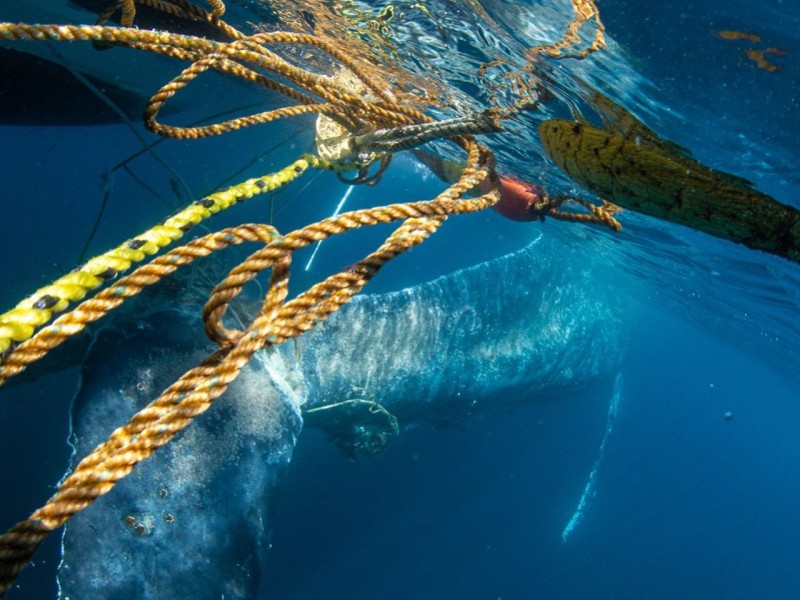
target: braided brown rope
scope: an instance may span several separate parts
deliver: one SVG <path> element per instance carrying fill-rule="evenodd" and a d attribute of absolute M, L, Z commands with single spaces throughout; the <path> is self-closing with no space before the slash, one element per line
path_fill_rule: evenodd
<path fill-rule="evenodd" d="M 552 44 L 534 47 L 529 52 L 529 57 L 539 53 L 544 53 L 553 58 L 565 57 L 582 59 L 595 52 L 605 46 L 605 28 L 600 18 L 598 9 L 595 0 L 571 0 L 575 16 L 569 24 L 562 39 Z M 584 25 L 594 19 L 595 29 L 592 41 L 588 46 L 574 53 L 569 53 L 565 51 L 580 43 L 580 31 Z"/>
<path fill-rule="evenodd" d="M 269 122 L 282 117 L 317 112 L 321 112 L 351 125 L 358 124 L 362 130 L 371 131 L 377 126 L 432 122 L 431 118 L 417 110 L 400 105 L 386 90 L 364 74 L 357 64 L 326 40 L 311 35 L 282 32 L 258 34 L 216 47 L 215 51 L 207 53 L 155 93 L 148 104 L 145 115 L 146 125 L 154 132 L 171 137 L 192 139 L 221 134 L 251 125 Z M 209 68 L 241 76 L 306 105 L 282 108 L 202 127 L 177 127 L 161 124 L 156 119 L 158 113 L 167 101 L 190 82 Z M 354 75 L 378 100 L 370 101 L 345 89 L 329 78 L 292 65 L 263 46 L 269 44 L 311 45 L 318 48 L 351 71 Z M 325 104 L 317 104 L 309 97 L 276 81 L 264 77 L 241 65 L 235 71 L 233 58 L 267 70 L 326 100 Z"/>
<path fill-rule="evenodd" d="M 183 18 L 214 23 L 220 23 L 219 19 L 225 13 L 225 5 L 218 0 L 212 0 L 207 3 L 213 8 L 210 12 L 185 0 L 136 0 L 139 4 L 148 6 L 164 13 Z M 230 27 L 235 32 L 231 37 L 235 39 L 239 37 L 244 37 L 242 33 Z"/>
<path fill-rule="evenodd" d="M 231 39 L 238 39 L 245 36 L 240 32 L 220 19 L 225 14 L 225 4 L 220 0 L 209 0 L 208 3 L 213 10 L 208 11 L 185 0 L 122 0 L 106 9 L 98 17 L 97 24 L 103 24 L 121 7 L 120 24 L 125 27 L 133 27 L 136 13 L 135 3 L 155 9 L 166 14 L 185 19 L 208 22 L 216 27 Z"/>
<path fill-rule="evenodd" d="M 326 39 L 305 34 L 274 32 L 245 36 L 220 21 L 225 5 L 219 0 L 209 0 L 210 12 L 180 0 L 137 0 L 140 4 L 214 24 L 235 41 L 223 44 L 196 37 L 122 27 L 0 24 L 0 40 L 82 40 L 115 44 L 191 61 L 188 67 L 153 96 L 146 111 L 146 123 L 154 132 L 180 138 L 195 138 L 218 134 L 280 118 L 321 112 L 345 126 L 351 135 L 369 135 L 381 129 L 381 141 L 393 149 L 429 136 L 446 136 L 467 151 L 467 163 L 457 183 L 431 201 L 408 202 L 344 213 L 281 236 L 266 225 L 246 225 L 206 236 L 155 259 L 65 315 L 7 354 L 0 369 L 0 384 L 143 289 L 198 258 L 246 240 L 265 244 L 231 271 L 214 289 L 203 311 L 206 333 L 221 347 L 180 378 L 81 461 L 45 505 L 0 536 L 0 597 L 7 591 L 43 539 L 106 492 L 211 406 L 223 393 L 258 350 L 284 342 L 312 328 L 350 301 L 388 261 L 430 237 L 449 216 L 482 210 L 498 201 L 499 188 L 472 200 L 463 196 L 487 178 L 496 182 L 493 156 L 466 134 L 475 131 L 475 123 L 460 123 L 454 127 L 406 129 L 434 121 L 414 106 L 399 102 L 386 84 Z M 168 126 L 155 120 L 162 106 L 183 87 L 209 68 L 242 78 L 279 93 L 298 104 L 197 128 Z M 395 221 L 402 222 L 375 252 L 286 302 L 292 253 L 300 248 L 356 228 Z M 355 93 L 326 76 L 294 65 L 266 47 L 274 44 L 311 45 L 348 70 L 363 84 L 366 94 Z M 229 305 L 246 283 L 268 268 L 271 272 L 270 284 L 257 317 L 242 331 L 229 330 L 221 323 Z M 558 211 L 559 200 L 542 205 L 542 213 L 561 219 L 617 223 L 603 208 L 588 206 L 591 216 Z M 579 15 L 565 37 L 566 46 L 576 42 L 580 25 L 597 15 L 593 0 L 572 0 Z M 135 0 L 121 0 L 122 23 L 130 26 L 135 16 Z M 596 45 L 602 42 L 602 28 L 598 21 Z M 481 124 L 489 130 L 494 121 Z M 362 180 L 369 181 L 363 166 Z"/>
<path fill-rule="evenodd" d="M 226 9 L 224 3 L 220 0 L 208 0 L 209 5 L 212 7 L 212 15 L 215 17 L 220 17 L 224 15 Z"/>
<path fill-rule="evenodd" d="M 110 43 L 193 61 L 183 72 L 154 94 L 147 106 L 145 123 L 153 132 L 166 136 L 188 139 L 217 135 L 252 125 L 270 122 L 280 118 L 312 113 L 324 113 L 342 123 L 355 133 L 364 133 L 381 128 L 431 122 L 431 118 L 417 109 L 403 105 L 395 100 L 389 86 L 366 74 L 358 63 L 327 40 L 312 35 L 283 32 L 264 33 L 238 39 L 225 45 L 197 37 L 123 27 L 31 25 L 3 23 L 0 27 L 0 40 L 41 40 L 88 41 Z M 200 127 L 178 127 L 161 124 L 155 119 L 165 103 L 192 80 L 210 68 L 242 78 L 283 95 L 300 104 Z M 263 46 L 271 44 L 313 46 L 350 71 L 376 99 L 369 100 L 341 86 L 330 78 L 293 65 Z M 289 81 L 300 90 L 273 78 L 277 76 Z M 245 65 L 266 70 L 267 76 Z"/>
<path fill-rule="evenodd" d="M 128 27 L 132 26 L 135 16 L 136 8 L 135 10 L 134 0 L 121 0 L 119 4 L 121 7 L 122 16 L 121 14 L 121 24 Z"/>
<path fill-rule="evenodd" d="M 234 244 L 240 244 L 246 241 L 267 243 L 279 235 L 275 229 L 266 225 L 243 225 L 207 235 L 175 249 L 147 263 L 116 283 L 57 319 L 51 324 L 6 354 L 0 366 L 0 385 L 46 355 L 50 351 L 81 331 L 89 324 L 98 320 L 130 298 L 141 292 L 144 288 L 153 284 L 193 261 Z"/>
<path fill-rule="evenodd" d="M 467 139 L 468 159 L 460 180 L 433 200 L 390 205 L 341 214 L 280 237 L 270 226 L 244 226 L 205 236 L 152 261 L 68 313 L 12 352 L 7 378 L 135 294 L 181 266 L 226 246 L 247 241 L 262 241 L 266 245 L 232 270 L 213 292 L 203 312 L 207 331 L 222 347 L 182 377 L 87 456 L 62 483 L 49 502 L 0 537 L 0 596 L 6 592 L 44 537 L 113 488 L 116 483 L 210 407 L 211 403 L 222 395 L 256 351 L 302 334 L 332 314 L 359 292 L 386 262 L 424 241 L 441 226 L 447 216 L 482 210 L 495 203 L 500 195 L 497 189 L 476 199 L 461 198 L 493 170 L 492 154 Z M 375 252 L 285 303 L 292 252 L 310 244 L 361 226 L 403 221 Z M 239 294 L 244 284 L 266 268 L 272 271 L 270 285 L 257 318 L 242 332 L 231 332 L 220 323 L 230 301 Z"/>
<path fill-rule="evenodd" d="M 501 92 L 509 89 L 516 98 L 513 103 L 501 110 L 502 118 L 510 118 L 524 110 L 529 111 L 539 103 L 539 92 L 542 82 L 537 73 L 540 57 L 544 55 L 551 59 L 584 59 L 606 46 L 605 27 L 601 20 L 596 0 L 570 0 L 574 15 L 561 39 L 554 42 L 531 47 L 526 53 L 526 65 L 521 68 L 514 68 L 506 59 L 496 59 L 483 64 L 478 70 L 478 75 L 483 78 L 487 86 L 492 92 L 491 102 L 496 106 L 500 106 L 498 99 Z M 581 48 L 581 39 L 580 32 L 590 21 L 594 21 L 594 34 L 590 43 Z M 499 81 L 489 79 L 486 74 L 494 72 Z"/>
<path fill-rule="evenodd" d="M 595 205 L 581 198 L 572 196 L 556 196 L 558 197 L 548 198 L 546 207 L 543 211 L 543 213 L 556 219 L 569 222 L 588 223 L 603 225 L 608 227 L 617 232 L 622 231 L 622 226 L 612 215 L 619 212 L 619 208 L 609 203 L 604 202 L 602 206 Z M 582 206 L 588 210 L 590 214 L 563 211 L 558 208 L 566 202 L 573 202 Z"/>

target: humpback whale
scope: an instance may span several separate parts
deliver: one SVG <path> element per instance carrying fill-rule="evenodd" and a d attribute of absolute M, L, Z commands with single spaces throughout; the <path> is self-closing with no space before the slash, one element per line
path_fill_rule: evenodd
<path fill-rule="evenodd" d="M 543 236 L 519 251 L 400 291 L 360 296 L 299 340 L 263 351 L 232 385 L 221 402 L 98 501 L 70 521 L 64 531 L 58 578 L 61 598 L 254 598 L 267 552 L 271 524 L 280 517 L 271 508 L 304 425 L 321 428 L 338 447 L 354 456 L 376 452 L 404 429 L 428 422 L 460 419 L 483 410 L 552 400 L 590 385 L 617 370 L 624 351 L 624 307 L 609 283 L 601 260 L 587 257 Z M 72 407 L 72 439 L 78 459 L 208 350 L 210 342 L 203 342 L 199 311 L 185 305 L 132 317 L 122 313 L 96 334 L 84 362 L 82 383 Z"/>

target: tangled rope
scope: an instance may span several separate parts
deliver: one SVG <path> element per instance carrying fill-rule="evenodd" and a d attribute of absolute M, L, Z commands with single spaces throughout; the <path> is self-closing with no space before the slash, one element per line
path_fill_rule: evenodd
<path fill-rule="evenodd" d="M 39 40 L 86 41 L 110 43 L 193 61 L 183 72 L 155 93 L 148 103 L 145 115 L 145 125 L 157 134 L 180 139 L 198 139 L 284 118 L 316 113 L 326 115 L 341 124 L 351 135 L 351 150 L 360 163 L 342 166 L 326 165 L 340 171 L 355 165 L 363 172 L 370 163 L 380 159 L 386 164 L 385 154 L 410 148 L 434 139 L 449 138 L 458 142 L 461 136 L 495 132 L 501 129 L 496 112 L 437 123 L 417 109 L 401 105 L 383 84 L 328 41 L 311 35 L 277 32 L 246 37 L 237 31 L 235 42 L 221 44 L 197 37 L 129 28 L 95 26 L 37 25 L 0 23 L 0 39 L 21 41 Z M 255 191 L 248 181 L 240 193 L 229 190 L 204 198 L 158 227 L 93 260 L 22 301 L 13 309 L 0 316 L 0 353 L 6 352 L 12 344 L 29 338 L 36 329 L 68 306 L 69 302 L 81 299 L 91 290 L 182 236 L 187 226 L 231 205 L 231 198 L 251 197 Z M 160 123 L 156 118 L 166 102 L 190 82 L 210 68 L 241 78 L 281 94 L 298 104 L 200 127 L 180 127 Z M 266 45 L 306 45 L 316 47 L 346 68 L 375 98 L 367 99 L 328 77 L 299 68 L 267 49 Z M 305 157 L 268 178 L 266 191 L 289 182 L 307 168 Z M 584 204 L 593 214 L 587 215 L 551 210 L 546 214 L 564 220 L 605 223 L 618 230 L 603 214 L 599 216 L 594 205 Z M 218 5 L 215 13 L 193 13 L 180 3 L 189 15 L 216 22 L 220 13 Z M 351 184 L 375 181 L 360 174 Z M 244 64 L 264 69 L 270 76 L 255 71 Z M 283 77 L 297 87 L 277 81 L 274 76 Z M 130 2 L 123 2 L 123 23 L 126 7 Z M 311 93 L 326 100 L 320 103 Z"/>
<path fill-rule="evenodd" d="M 153 96 L 148 104 L 145 122 L 150 129 L 158 134 L 181 139 L 196 139 L 300 114 L 323 113 L 343 124 L 350 131 L 362 135 L 383 128 L 383 140 L 392 140 L 391 127 L 434 121 L 417 110 L 402 107 L 372 78 L 363 73 L 361 68 L 327 41 L 312 36 L 287 33 L 261 34 L 229 44 L 220 44 L 201 38 L 129 28 L 12 24 L 3 22 L 0 26 L 0 39 L 21 41 L 32 40 L 90 41 L 111 43 L 194 61 L 187 69 Z M 64 310 L 70 302 L 82 298 L 91 290 L 182 236 L 186 228 L 244 198 L 284 185 L 301 174 L 312 161 L 316 166 L 342 171 L 356 167 L 364 170 L 376 158 L 362 142 L 358 150 L 365 160 L 360 163 L 328 164 L 316 157 L 303 157 L 277 173 L 204 198 L 164 223 L 93 260 L 22 301 L 12 310 L 0 316 L 0 353 L 7 351 L 13 343 L 27 340 L 38 327 L 50 320 L 53 314 Z M 155 119 L 165 102 L 189 82 L 210 67 L 245 79 L 282 94 L 300 104 L 200 127 L 178 127 L 161 124 Z M 258 44 L 260 44 L 305 44 L 317 47 L 346 66 L 379 100 L 367 101 L 339 86 L 331 79 L 296 67 Z M 320 103 L 309 95 L 265 75 L 246 68 L 229 57 L 235 57 L 242 61 L 249 61 L 274 75 L 282 76 L 296 85 L 328 100 Z M 400 130 L 396 139 L 407 139 L 407 134 Z"/>
<path fill-rule="evenodd" d="M 239 265 L 215 288 L 203 311 L 207 335 L 222 346 L 116 431 L 80 463 L 44 506 L 0 536 L 0 595 L 7 590 L 43 539 L 75 514 L 112 489 L 117 482 L 211 406 L 212 401 L 221 396 L 256 351 L 283 342 L 314 327 L 356 295 L 386 262 L 422 242 L 440 227 L 447 216 L 483 210 L 498 200 L 497 189 L 477 198 L 461 197 L 485 178 L 492 167 L 490 154 L 473 142 L 469 144 L 468 164 L 460 181 L 431 201 L 410 202 L 351 212 L 327 219 L 282 236 L 269 225 L 241 226 L 204 236 L 151 261 L 69 312 L 12 351 L 5 359 L 6 378 L 19 372 L 57 346 L 144 289 L 183 266 L 223 248 L 246 241 L 260 241 L 266 245 Z M 375 252 L 287 302 L 288 271 L 293 251 L 352 229 L 395 221 L 403 221 Z M 221 324 L 230 301 L 241 292 L 242 286 L 266 269 L 271 269 L 271 282 L 257 318 L 243 331 L 231 331 Z"/>
<path fill-rule="evenodd" d="M 310 114 L 326 115 L 347 131 L 350 156 L 336 163 L 309 154 L 277 172 L 207 196 L 157 226 L 97 258 L 36 293 L 0 317 L 0 385 L 149 286 L 196 260 L 231 246 L 249 242 L 263 245 L 216 285 L 203 310 L 205 331 L 220 347 L 185 374 L 83 459 L 44 505 L 0 536 L 0 598 L 4 595 L 45 537 L 110 490 L 139 463 L 173 438 L 220 397 L 257 351 L 283 342 L 308 331 L 347 303 L 387 262 L 429 238 L 449 216 L 483 210 L 498 202 L 499 187 L 475 198 L 468 197 L 484 179 L 497 183 L 493 155 L 471 136 L 500 130 L 497 112 L 436 123 L 409 97 L 400 97 L 373 69 L 347 55 L 330 40 L 312 35 L 279 31 L 246 36 L 221 20 L 225 5 L 219 0 L 209 0 L 210 12 L 180 0 L 136 0 L 139 4 L 215 26 L 232 41 L 224 44 L 203 38 L 134 28 L 135 0 L 120 0 L 91 26 L 0 24 L 0 39 L 22 41 L 40 40 L 83 41 L 121 46 L 190 61 L 190 65 L 153 95 L 146 108 L 145 124 L 153 133 L 183 139 L 198 139 L 284 118 Z M 380 163 L 378 178 L 393 153 L 434 139 L 449 139 L 467 152 L 466 165 L 455 183 L 433 200 L 401 203 L 343 213 L 283 235 L 267 224 L 240 225 L 201 237 L 151 260 L 46 326 L 54 314 L 175 241 L 198 222 L 242 200 L 289 183 L 311 166 L 338 171 L 358 170 L 357 182 L 375 181 L 366 173 L 372 163 Z M 184 86 L 209 69 L 237 77 L 279 94 L 292 103 L 288 106 L 199 127 L 168 126 L 157 119 L 162 107 Z M 289 268 L 295 250 L 360 227 L 394 222 L 401 223 L 374 252 L 288 301 Z M 242 330 L 227 329 L 222 322 L 231 301 L 239 295 L 244 285 L 265 270 L 271 271 L 270 284 L 256 318 Z M 291 63 L 271 47 L 309 46 L 351 73 L 363 87 L 363 94 L 325 75 Z M 611 223 L 599 207 L 586 206 L 594 214 L 582 215 L 557 210 L 563 201 L 555 199 L 546 213 L 559 219 Z M 123 27 L 102 26 L 119 10 Z M 573 0 L 576 5 L 594 7 L 592 0 Z M 593 17 L 592 11 L 582 13 L 584 21 Z"/>
<path fill-rule="evenodd" d="M 15 308 L 0 315 L 0 355 L 10 349 L 13 343 L 19 343 L 29 339 L 38 328 L 52 319 L 53 315 L 66 309 L 71 302 L 84 298 L 90 291 L 98 288 L 130 268 L 132 264 L 140 262 L 179 239 L 195 225 L 217 213 L 262 193 L 272 191 L 291 182 L 302 174 L 311 166 L 322 169 L 337 170 L 347 165 L 335 165 L 308 153 L 276 173 L 248 180 L 225 190 L 211 194 L 194 202 L 189 206 L 161 223 L 130 239 L 119 246 L 94 258 L 46 287 L 41 288 L 18 304 Z M 0 361 L 0 385 L 13 374 L 14 352 Z"/>

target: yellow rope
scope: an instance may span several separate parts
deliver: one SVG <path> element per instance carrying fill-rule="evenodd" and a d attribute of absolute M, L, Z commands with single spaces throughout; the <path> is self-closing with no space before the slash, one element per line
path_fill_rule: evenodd
<path fill-rule="evenodd" d="M 241 184 L 202 199 L 164 222 L 42 289 L 0 318 L 0 384 L 139 292 L 197 258 L 246 240 L 264 245 L 234 269 L 215 287 L 202 312 L 207 335 L 221 347 L 184 375 L 82 460 L 44 505 L 0 537 L 0 596 L 4 595 L 43 539 L 102 495 L 211 406 L 258 350 L 283 342 L 313 328 L 357 294 L 384 264 L 433 235 L 448 216 L 484 210 L 500 198 L 493 155 L 466 133 L 499 128 L 493 119 L 475 130 L 474 123 L 458 123 L 458 127 L 413 127 L 433 122 L 408 94 L 398 101 L 392 87 L 372 65 L 357 62 L 330 39 L 281 31 L 245 36 L 220 20 L 225 8 L 221 0 L 209 0 L 210 12 L 181 0 L 119 0 L 124 27 L 35 25 L 0 23 L 0 40 L 80 40 L 120 45 L 185 60 L 192 63 L 151 98 L 146 113 L 146 126 L 159 134 L 180 138 L 197 138 L 300 114 L 320 113 L 339 123 L 353 139 L 371 143 L 352 147 L 369 155 L 349 157 L 361 183 L 372 181 L 385 169 L 392 154 L 377 155 L 370 152 L 377 133 L 384 148 L 397 149 L 434 135 L 444 136 L 467 151 L 467 162 L 457 181 L 433 200 L 401 203 L 344 213 L 307 226 L 283 236 L 268 225 L 245 225 L 206 235 L 154 259 L 36 332 L 58 312 L 110 279 L 180 238 L 189 227 L 238 201 L 289 183 L 309 167 L 334 169 L 338 167 L 308 154 L 276 173 Z M 163 105 L 190 81 L 210 69 L 238 77 L 283 95 L 296 104 L 199 128 L 165 125 L 155 119 Z M 294 251 L 351 229 L 397 221 L 401 223 L 376 251 L 287 301 L 289 268 Z M 220 43 L 196 37 L 132 28 L 136 3 L 215 25 L 235 41 Z M 358 93 L 329 77 L 292 64 L 269 49 L 269 45 L 306 45 L 350 71 L 366 92 Z M 266 269 L 271 271 L 270 284 L 257 317 L 241 331 L 228 329 L 221 323 L 228 306 L 245 284 Z M 598 24 L 595 46 L 600 47 L 603 32 L 592 0 L 572 0 L 577 15 L 562 45 L 551 46 L 559 52 L 575 42 L 581 25 L 594 17 Z M 492 191 L 473 199 L 464 196 L 485 180 L 493 182 Z M 369 177 L 366 168 L 376 160 L 382 161 L 377 175 Z M 604 212 L 594 212 L 586 218 L 605 219 Z M 558 216 L 554 204 L 548 214 Z"/>
<path fill-rule="evenodd" d="M 281 238 L 271 227 L 251 226 L 209 235 L 144 265 L 95 298 L 88 300 L 12 352 L 9 359 L 30 353 L 33 359 L 17 361 L 22 368 L 143 288 L 194 259 L 241 240 L 259 239 L 267 244 L 240 264 L 215 288 L 203 312 L 207 332 L 222 347 L 168 388 L 163 394 L 116 431 L 80 463 L 44 506 L 0 537 L 0 596 L 7 590 L 39 544 L 52 531 L 106 493 L 138 464 L 209 408 L 212 402 L 222 395 L 256 351 L 297 336 L 310 329 L 348 302 L 389 260 L 424 241 L 441 226 L 447 216 L 482 210 L 497 202 L 499 189 L 474 199 L 461 197 L 484 179 L 493 167 L 491 154 L 470 141 L 468 162 L 461 179 L 433 200 L 397 204 L 345 213 L 307 226 Z M 295 250 L 351 229 L 394 221 L 403 222 L 377 250 L 348 268 L 315 285 L 292 300 L 286 302 L 291 256 Z M 271 283 L 258 316 L 243 332 L 228 331 L 220 322 L 230 301 L 239 294 L 244 284 L 265 269 L 272 269 Z"/>
<path fill-rule="evenodd" d="M 217 134 L 283 117 L 315 112 L 325 113 L 361 131 L 352 133 L 368 133 L 379 127 L 396 127 L 433 121 L 421 112 L 398 104 L 384 86 L 364 74 L 357 63 L 326 40 L 309 35 L 278 32 L 242 37 L 226 45 L 195 37 L 123 27 L 37 25 L 0 23 L 0 38 L 8 40 L 86 40 L 119 44 L 195 61 L 184 72 L 156 93 L 148 105 L 145 123 L 156 133 L 181 138 L 193 138 Z M 96 258 L 21 302 L 17 307 L 0 316 L 0 353 L 7 351 L 12 343 L 27 340 L 38 327 L 50 320 L 53 314 L 64 310 L 70 302 L 84 297 L 88 291 L 101 286 L 103 282 L 181 237 L 185 228 L 232 204 L 238 196 L 249 197 L 261 191 L 268 191 L 289 182 L 307 168 L 309 158 L 304 158 L 283 170 L 264 179 L 241 184 L 241 190 L 227 190 L 202 199 L 161 225 Z M 203 127 L 175 127 L 157 123 L 156 117 L 163 104 L 185 85 L 210 67 L 239 76 L 281 93 L 301 104 Z M 265 48 L 262 44 L 298 44 L 315 46 L 349 69 L 378 100 L 370 101 L 338 85 L 330 79 L 292 65 Z M 321 104 L 311 97 L 240 64 L 234 61 L 244 61 L 283 77 L 325 100 Z M 133 16 L 133 2 L 124 2 L 123 13 Z M 218 13 L 220 3 L 212 3 Z M 255 189 L 257 181 L 264 187 Z M 358 181 L 370 181 L 362 176 Z"/>
<path fill-rule="evenodd" d="M 537 54 L 544 53 L 553 58 L 577 58 L 582 59 L 595 52 L 606 45 L 605 36 L 605 28 L 600 18 L 598 9 L 595 0 L 572 0 L 574 16 L 561 40 L 554 43 L 535 47 L 528 51 L 529 61 Z M 568 54 L 566 51 L 580 42 L 580 31 L 587 22 L 594 21 L 595 27 L 592 42 L 586 47 L 572 54 Z"/>
<path fill-rule="evenodd" d="M 105 23 L 118 9 L 121 11 L 120 22 L 122 26 L 127 27 L 133 26 L 136 14 L 136 3 L 156 9 L 166 14 L 190 20 L 203 21 L 211 24 L 233 39 L 244 36 L 237 30 L 220 19 L 225 14 L 225 4 L 220 0 L 208 0 L 212 10 L 208 11 L 190 3 L 185 0 L 119 0 L 116 4 L 111 6 L 100 14 L 96 23 L 99 25 Z"/>
<path fill-rule="evenodd" d="M 54 314 L 65 310 L 71 302 L 82 299 L 90 291 L 100 287 L 108 280 L 129 269 L 131 265 L 142 261 L 183 236 L 191 227 L 217 213 L 258 194 L 274 190 L 293 181 L 310 167 L 335 170 L 340 167 L 310 154 L 306 154 L 277 172 L 249 180 L 198 200 L 163 222 L 134 237 L 117 247 L 91 259 L 71 273 L 40 289 L 19 303 L 15 308 L 0 315 L 0 353 L 7 351 L 14 342 L 21 342 L 31 337 L 37 328 L 50 321 Z M 0 365 L 0 383 L 3 379 L 2 374 L 4 367 Z"/>

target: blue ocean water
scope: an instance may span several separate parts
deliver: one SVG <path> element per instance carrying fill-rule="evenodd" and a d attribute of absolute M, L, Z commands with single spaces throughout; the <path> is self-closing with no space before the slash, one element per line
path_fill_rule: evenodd
<path fill-rule="evenodd" d="M 793 263 L 628 211 L 620 216 L 623 233 L 559 222 L 511 223 L 490 212 L 453 219 L 429 242 L 388 266 L 367 290 L 377 293 L 417 284 L 517 249 L 532 241 L 595 265 L 596 281 L 614 287 L 625 316 L 620 332 L 626 347 L 616 396 L 613 374 L 564 397 L 520 398 L 517 405 L 404 429 L 380 455 L 352 460 L 341 455 L 317 429 L 303 430 L 276 503 L 268 559 L 261 574 L 259 598 L 475 598 L 796 598 L 800 593 L 800 524 L 794 508 L 800 491 L 799 401 L 800 322 L 800 267 Z M 796 116 L 800 83 L 800 8 L 794 2 L 672 2 L 668 6 L 624 0 L 607 0 L 600 8 L 611 42 L 607 57 L 557 64 L 569 74 L 557 82 L 560 98 L 571 98 L 570 77 L 596 86 L 706 165 L 746 178 L 778 200 L 800 209 L 800 146 Z M 245 178 L 278 169 L 312 144 L 313 118 L 197 141 L 168 141 L 118 167 L 143 147 L 127 125 L 41 127 L 2 125 L 0 173 L 4 201 L 0 301 L 3 310 L 91 256 L 148 227 L 196 197 Z M 51 494 L 67 465 L 70 402 L 81 384 L 79 363 L 0 391 L 0 517 L 7 526 L 25 517 Z M 214 218 L 211 228 L 271 218 L 283 232 L 329 215 L 347 190 L 332 174 L 308 175 L 272 198 L 244 204 Z M 580 191 L 546 159 L 534 134 L 538 116 L 524 116 L 509 136 L 487 139 L 505 172 L 567 192 Z M 497 26 L 484 37 L 507 55 L 535 42 L 540 32 L 515 16 L 541 14 L 539 23 L 565 24 L 553 15 L 570 15 L 568 2 L 483 2 Z M 380 186 L 354 188 L 347 209 L 432 196 L 444 187 L 410 156 L 399 156 Z M 386 230 L 325 241 L 307 272 L 310 250 L 298 256 L 291 286 L 296 291 L 355 260 Z M 50 538 L 21 577 L 12 598 L 55 598 L 59 540 Z M 190 91 L 174 118 L 187 122 L 227 108 L 219 79 L 209 78 Z M 472 91 L 457 53 L 478 56 L 479 48 L 445 3 L 434 5 L 452 40 L 467 39 L 439 71 Z M 781 49 L 765 56 L 781 68 L 769 73 L 746 56 L 749 47 Z M 149 71 L 151 63 L 129 51 L 118 78 Z M 1 19 L 36 20 L 33 7 L 11 4 Z M 761 42 L 722 39 L 715 32 L 730 30 L 758 34 Z M 565 536 L 594 468 L 595 473 L 578 525 Z M 564 106 L 547 105 L 543 116 L 563 116 Z M 239 103 L 252 102 L 252 93 L 236 90 Z M 615 417 L 609 422 L 609 404 L 617 401 Z"/>

